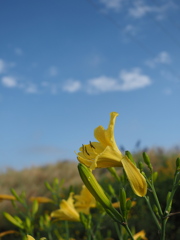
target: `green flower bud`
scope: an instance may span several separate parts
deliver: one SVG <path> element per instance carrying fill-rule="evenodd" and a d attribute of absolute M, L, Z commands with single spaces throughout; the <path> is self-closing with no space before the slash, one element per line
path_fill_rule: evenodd
<path fill-rule="evenodd" d="M 85 166 L 85 165 L 80 163 L 79 165 L 78 163 L 78 168 L 80 176 L 85 185 L 97 201 L 102 205 L 105 210 L 115 221 L 120 222 L 122 221 L 122 217 L 118 211 L 114 208 L 113 207 L 110 200 L 108 198 L 92 173 L 90 169 Z"/>
<path fill-rule="evenodd" d="M 152 176 L 153 182 L 155 182 L 158 176 L 158 172 L 154 172 Z"/>
<path fill-rule="evenodd" d="M 132 163 L 136 166 L 136 164 L 131 153 L 129 151 L 125 151 L 125 155 L 130 159 Z"/>
<path fill-rule="evenodd" d="M 31 227 L 31 222 L 29 218 L 27 217 L 26 216 L 25 222 L 28 229 L 32 228 Z"/>
<path fill-rule="evenodd" d="M 46 188 L 50 191 L 52 191 L 53 190 L 49 183 L 47 182 L 44 183 Z"/>
<path fill-rule="evenodd" d="M 170 202 L 171 192 L 168 192 L 166 199 L 166 212 L 169 213 L 170 213 L 172 205 L 172 199 Z"/>
<path fill-rule="evenodd" d="M 150 159 L 146 152 L 143 152 L 143 157 L 144 161 L 150 170 L 152 171 L 153 168 L 151 164 Z"/>
<path fill-rule="evenodd" d="M 115 168 L 114 167 L 110 167 L 108 168 L 107 168 L 112 175 L 113 176 L 115 177 L 117 181 L 120 181 L 120 177 L 118 176 Z"/>
<path fill-rule="evenodd" d="M 32 213 L 34 216 L 37 212 L 39 207 L 38 201 L 36 200 L 34 200 L 32 206 Z"/>
<path fill-rule="evenodd" d="M 139 161 L 138 166 L 140 170 L 141 174 L 143 170 L 143 165 L 142 161 Z"/>
<path fill-rule="evenodd" d="M 6 219 L 16 226 L 22 229 L 24 229 L 24 227 L 21 222 L 16 219 L 8 213 L 6 212 L 3 213 Z"/>
<path fill-rule="evenodd" d="M 129 213 L 130 210 L 132 205 L 132 201 L 130 199 L 126 201 L 126 208 Z"/>
<path fill-rule="evenodd" d="M 156 215 L 159 216 L 159 211 L 156 205 L 153 205 L 153 210 Z"/>
<path fill-rule="evenodd" d="M 12 187 L 11 192 L 16 199 L 18 201 L 22 203 L 23 201 L 17 194 L 15 190 L 14 190 Z"/>

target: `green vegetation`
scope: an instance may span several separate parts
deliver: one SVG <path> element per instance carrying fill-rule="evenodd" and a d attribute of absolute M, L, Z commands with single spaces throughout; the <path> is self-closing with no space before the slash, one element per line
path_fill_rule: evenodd
<path fill-rule="evenodd" d="M 34 167 L 20 171 L 10 169 L 0 174 L 0 180 L 1 186 L 0 195 L 6 194 L 14 196 L 17 200 L 2 200 L 0 203 L 0 233 L 10 230 L 18 231 L 21 235 L 15 233 L 3 236 L 2 240 L 11 239 L 20 239 L 28 233 L 37 239 L 41 237 L 45 237 L 49 240 L 54 239 L 71 239 L 66 237 L 68 236 L 77 240 L 86 239 L 87 233 L 92 237 L 91 239 L 121 239 L 120 236 L 123 236 L 122 240 L 129 239 L 123 229 L 117 229 L 117 227 L 99 204 L 94 208 L 90 209 L 91 215 L 82 214 L 80 215 L 82 222 L 55 221 L 49 217 L 53 210 L 57 210 L 62 199 L 68 199 L 70 193 L 79 194 L 82 186 L 82 181 L 79 175 L 76 162 L 65 161 L 40 167 Z M 154 175 L 155 185 L 157 194 L 163 210 L 166 205 L 167 194 L 171 189 L 172 186 L 177 157 L 180 157 L 179 149 L 175 149 L 170 151 L 166 151 L 160 148 L 148 150 L 148 155 L 154 170 L 158 172 L 158 176 Z M 145 199 L 137 197 L 132 191 L 129 186 L 126 186 L 126 196 L 131 195 L 131 202 L 125 203 L 123 197 L 120 195 L 120 201 L 126 211 L 126 205 L 135 202 L 135 204 L 132 208 L 130 207 L 128 212 L 124 212 L 124 216 L 128 217 L 129 226 L 133 226 L 132 232 L 138 232 L 144 229 L 148 240 L 158 239 L 158 231 L 150 215 Z M 97 169 L 93 172 L 106 193 L 113 203 L 117 203 L 117 194 L 120 190 L 120 186 L 116 178 L 113 177 L 113 173 L 105 169 Z M 167 223 L 167 232 L 166 239 L 171 240 L 179 240 L 180 232 L 179 224 L 180 220 L 180 209 L 179 205 L 180 193 L 179 187 L 172 203 L 172 209 L 170 219 Z M 52 199 L 52 202 L 40 203 L 36 200 L 30 201 L 31 197 L 41 197 Z M 134 159 L 137 164 L 144 160 L 140 151 L 133 154 Z M 117 173 L 120 177 L 123 173 L 122 168 L 117 168 Z M 7 220 L 9 218 L 9 213 L 14 219 Z M 158 209 L 153 209 L 158 215 Z M 146 173 L 149 170 L 143 168 Z M 120 193 L 124 195 L 124 189 Z M 153 203 L 153 199 L 150 195 L 150 199 Z"/>

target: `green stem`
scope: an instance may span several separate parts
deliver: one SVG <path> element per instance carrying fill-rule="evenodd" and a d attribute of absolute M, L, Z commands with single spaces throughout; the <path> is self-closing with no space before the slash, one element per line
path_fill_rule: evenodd
<path fill-rule="evenodd" d="M 118 240 L 123 240 L 121 233 L 121 232 L 117 223 L 118 222 L 114 222 L 115 227 L 118 238 Z"/>
<path fill-rule="evenodd" d="M 165 236 L 166 232 L 165 233 L 166 228 L 166 224 L 168 219 L 169 214 L 171 210 L 171 206 L 174 195 L 178 187 L 177 183 L 178 171 L 176 171 L 174 177 L 172 191 L 168 200 L 166 206 L 164 213 L 164 216 L 162 216 L 162 225 L 161 240 L 165 240 Z"/>
<path fill-rule="evenodd" d="M 150 180 L 146 178 L 147 183 L 148 183 L 151 188 L 155 201 L 158 209 L 161 216 L 163 216 L 163 213 L 158 199 L 154 186 L 154 184 L 149 181 Z"/>
<path fill-rule="evenodd" d="M 161 240 L 165 240 L 165 236 L 166 232 L 165 233 L 166 227 L 166 225 L 168 218 L 164 218 L 163 220 L 162 218 L 162 229 L 161 236 Z"/>
<path fill-rule="evenodd" d="M 68 221 L 65 221 L 65 225 L 66 233 L 66 240 L 69 240 L 69 230 Z"/>
<path fill-rule="evenodd" d="M 134 240 L 134 238 L 131 231 L 128 226 L 127 224 L 122 225 L 124 226 L 129 235 L 131 240 Z"/>
<path fill-rule="evenodd" d="M 152 216 L 159 230 L 161 231 L 161 226 L 152 208 L 148 197 L 144 196 L 146 197 L 144 197 L 148 206 Z"/>

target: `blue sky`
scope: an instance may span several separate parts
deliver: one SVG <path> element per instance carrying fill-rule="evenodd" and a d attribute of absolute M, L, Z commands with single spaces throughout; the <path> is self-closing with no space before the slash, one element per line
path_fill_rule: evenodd
<path fill-rule="evenodd" d="M 120 114 L 117 119 L 115 129 L 115 136 L 117 144 L 133 152 L 137 141 L 141 140 L 141 147 L 149 147 L 160 146 L 168 149 L 180 145 L 179 125 L 180 113 L 179 109 L 180 95 L 180 71 L 179 67 L 180 57 L 180 5 L 178 1 L 168 0 L 153 1 L 133 0 L 68 0 L 64 1 L 60 0 L 33 0 L 29 1 L 25 0 L 0 0 L 0 124 L 0 159 L 1 170 L 11 167 L 18 169 L 35 165 L 40 165 L 66 159 L 77 160 L 74 151 L 78 151 L 80 146 L 94 140 L 93 132 L 95 127 L 102 125 L 106 128 L 109 121 L 109 113 L 115 111 Z"/>

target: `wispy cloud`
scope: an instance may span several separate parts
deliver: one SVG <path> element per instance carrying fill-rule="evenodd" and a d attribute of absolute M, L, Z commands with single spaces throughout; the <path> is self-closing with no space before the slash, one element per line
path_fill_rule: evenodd
<path fill-rule="evenodd" d="M 53 77 L 57 76 L 58 74 L 58 70 L 56 66 L 51 66 L 48 71 L 50 76 Z"/>
<path fill-rule="evenodd" d="M 23 50 L 20 48 L 15 48 L 14 51 L 16 55 L 21 56 L 23 55 Z"/>
<path fill-rule="evenodd" d="M 168 96 L 172 95 L 172 89 L 168 88 L 167 88 L 163 90 L 163 93 Z"/>
<path fill-rule="evenodd" d="M 123 0 L 100 0 L 100 4 L 101 3 L 106 7 L 104 8 L 109 9 L 117 11 L 121 8 L 121 5 Z"/>
<path fill-rule="evenodd" d="M 15 78 L 11 76 L 3 76 L 1 80 L 2 83 L 5 87 L 12 88 L 17 86 L 17 82 L 16 78 Z"/>
<path fill-rule="evenodd" d="M 170 64 L 171 62 L 171 58 L 169 54 L 165 51 L 163 51 L 159 53 L 155 58 L 147 60 L 145 63 L 147 65 L 152 68 L 154 68 L 159 64 Z"/>
<path fill-rule="evenodd" d="M 119 75 L 118 78 L 113 78 L 105 76 L 101 76 L 97 78 L 95 78 L 88 80 L 87 88 L 87 92 L 91 94 L 94 93 L 108 92 L 115 91 L 128 91 L 137 89 L 145 87 L 151 84 L 151 80 L 150 77 L 141 73 L 141 69 L 137 68 L 135 68 L 130 71 L 122 70 Z"/>
<path fill-rule="evenodd" d="M 70 80 L 67 80 L 64 84 L 62 88 L 63 91 L 67 91 L 68 92 L 73 93 L 80 90 L 81 88 L 81 82 L 76 80 L 68 79 Z"/>
<path fill-rule="evenodd" d="M 36 85 L 33 83 L 28 83 L 28 84 L 24 86 L 25 93 L 26 92 L 32 94 L 38 93 L 38 89 Z"/>
<path fill-rule="evenodd" d="M 149 13 L 151 13 L 156 14 L 156 18 L 159 19 L 163 19 L 165 16 L 168 10 L 176 7 L 176 5 L 171 1 L 172 2 L 168 1 L 167 2 L 162 4 L 163 5 L 150 5 L 146 4 L 143 0 L 137 0 L 133 2 L 133 6 L 129 8 L 128 13 L 129 11 L 129 15 L 135 18 L 141 18 L 145 16 Z"/>
<path fill-rule="evenodd" d="M 129 25 L 125 26 L 124 31 L 125 34 L 129 34 L 134 36 L 135 35 L 136 35 L 138 31 L 137 27 L 136 27 L 131 24 L 127 24 Z"/>
<path fill-rule="evenodd" d="M 23 152 L 30 154 L 37 154 L 41 155 L 42 153 L 42 155 L 51 154 L 58 154 L 62 153 L 62 149 L 58 148 L 60 147 L 52 146 L 40 145 L 38 146 L 32 146 L 28 148 L 23 150 Z"/>

